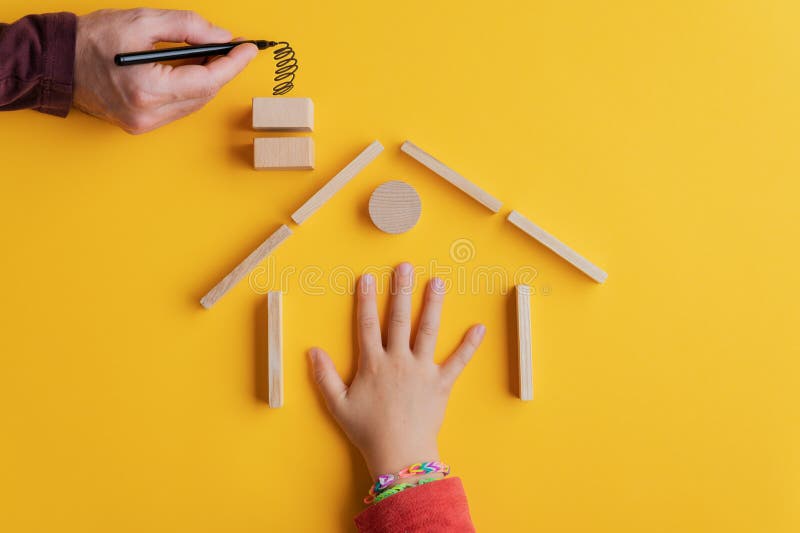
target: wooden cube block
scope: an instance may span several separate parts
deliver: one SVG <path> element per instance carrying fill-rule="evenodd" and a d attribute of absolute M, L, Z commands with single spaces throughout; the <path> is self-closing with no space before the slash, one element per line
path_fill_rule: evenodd
<path fill-rule="evenodd" d="M 309 98 L 297 98 L 271 97 L 269 98 L 253 98 L 252 107 L 252 125 L 255 130 L 308 132 L 313 131 L 314 119 L 313 101 Z"/>
<path fill-rule="evenodd" d="M 309 137 L 274 137 L 270 138 L 254 138 L 254 167 L 258 170 L 309 170 L 314 168 L 314 146 L 313 139 Z"/>

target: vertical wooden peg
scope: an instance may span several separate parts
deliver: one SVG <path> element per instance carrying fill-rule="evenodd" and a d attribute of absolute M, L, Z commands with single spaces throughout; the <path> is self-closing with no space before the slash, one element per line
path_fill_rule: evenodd
<path fill-rule="evenodd" d="M 268 377 L 269 407 L 274 408 L 282 407 L 284 398 L 283 363 L 282 320 L 282 293 L 278 291 L 269 291 L 268 296 Z"/>
<path fill-rule="evenodd" d="M 529 401 L 533 399 L 532 339 L 531 334 L 531 302 L 530 298 L 531 292 L 530 287 L 526 285 L 516 285 L 517 311 L 518 343 L 519 371 L 519 395 L 521 400 Z"/>

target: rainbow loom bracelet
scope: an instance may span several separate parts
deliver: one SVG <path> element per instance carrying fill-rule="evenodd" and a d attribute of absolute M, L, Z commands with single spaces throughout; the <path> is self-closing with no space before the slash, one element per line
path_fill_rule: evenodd
<path fill-rule="evenodd" d="M 439 461 L 431 461 L 427 462 L 416 463 L 395 474 L 384 474 L 379 476 L 375 484 L 370 488 L 368 496 L 364 500 L 365 503 L 372 503 L 375 499 L 375 497 L 387 489 L 400 479 L 414 476 L 420 474 L 441 473 L 446 477 L 450 472 L 450 467 Z"/>
<path fill-rule="evenodd" d="M 450 467 L 447 465 L 438 461 L 433 461 L 429 462 L 417 463 L 410 466 L 397 474 L 401 478 L 410 477 L 418 474 L 439 473 L 443 473 L 446 477 L 450 471 Z"/>
<path fill-rule="evenodd" d="M 424 478 L 419 480 L 419 482 L 415 484 L 402 483 L 395 485 L 391 486 L 381 493 L 375 496 L 373 503 L 377 503 L 385 499 L 406 489 L 436 481 L 436 479 L 432 478 Z"/>

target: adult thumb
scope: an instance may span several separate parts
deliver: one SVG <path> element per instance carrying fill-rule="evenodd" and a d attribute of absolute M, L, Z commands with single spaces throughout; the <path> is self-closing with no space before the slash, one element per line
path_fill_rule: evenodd
<path fill-rule="evenodd" d="M 312 348 L 309 352 L 309 356 L 311 363 L 315 381 L 322 394 L 329 409 L 333 411 L 340 401 L 343 400 L 347 391 L 347 387 L 342 380 L 328 354 L 323 350 L 319 348 Z"/>

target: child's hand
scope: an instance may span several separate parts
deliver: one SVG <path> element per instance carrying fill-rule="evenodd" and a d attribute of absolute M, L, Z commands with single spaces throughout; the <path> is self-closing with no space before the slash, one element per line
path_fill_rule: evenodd
<path fill-rule="evenodd" d="M 411 295 L 413 267 L 405 262 L 396 268 L 393 279 L 391 306 L 386 347 L 382 343 L 376 299 L 375 278 L 368 274 L 361 277 L 358 289 L 358 335 L 360 354 L 357 373 L 349 388 L 343 383 L 328 355 L 317 347 L 309 352 L 316 380 L 331 413 L 350 439 L 362 452 L 372 476 L 397 472 L 416 462 L 439 460 L 437 436 L 443 420 L 447 401 L 453 384 L 478 347 L 485 333 L 483 324 L 471 327 L 457 350 L 440 366 L 434 363 L 434 350 L 439 327 L 443 296 L 443 282 L 435 278 L 426 286 L 425 303 L 414 345 L 410 344 L 411 321 Z"/>

